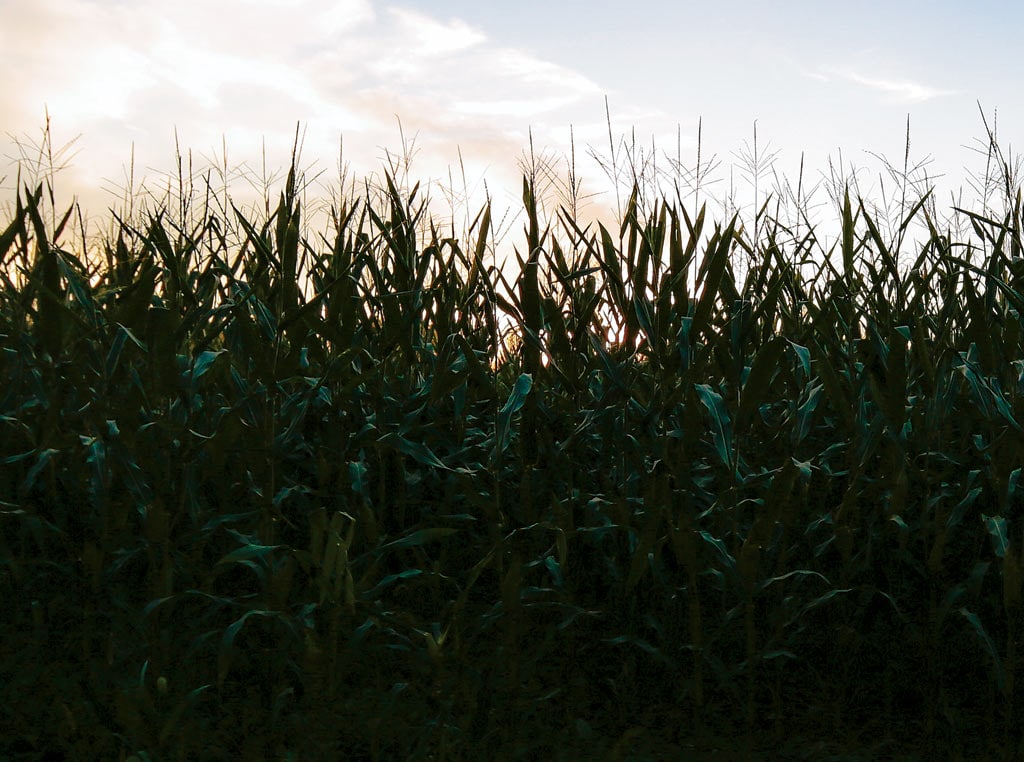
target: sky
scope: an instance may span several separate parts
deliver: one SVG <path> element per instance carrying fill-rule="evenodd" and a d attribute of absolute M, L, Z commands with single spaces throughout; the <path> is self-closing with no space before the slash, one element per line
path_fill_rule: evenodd
<path fill-rule="evenodd" d="M 633 156 L 652 156 L 661 170 L 696 166 L 698 138 L 704 163 L 715 156 L 707 190 L 740 206 L 761 202 L 775 180 L 768 170 L 755 191 L 748 171 L 756 129 L 758 153 L 774 159 L 769 168 L 795 186 L 802 159 L 806 190 L 834 166 L 859 169 L 865 193 L 876 193 L 885 169 L 878 156 L 902 167 L 910 122 L 910 166 L 924 164 L 946 199 L 985 164 L 975 151 L 986 136 L 978 103 L 1009 151 L 1024 127 L 1024 101 L 1016 96 L 1024 69 L 1017 43 L 1024 5 L 1004 2 L 775 0 L 771 2 L 634 0 L 629 6 L 600 0 L 519 0 L 515 3 L 409 0 L 37 0 L 0 0 L 0 116 L 0 193 L 13 194 L 17 159 L 38 145 L 48 114 L 54 148 L 73 142 L 60 160 L 71 160 L 56 178 L 59 199 L 78 198 L 91 218 L 121 206 L 131 164 L 133 186 L 158 187 L 175 169 L 175 142 L 199 164 L 227 165 L 233 193 L 242 194 L 263 169 L 285 171 L 298 124 L 304 137 L 300 165 L 326 189 L 345 163 L 352 179 L 380 172 L 390 156 L 413 150 L 411 178 L 430 185 L 432 198 L 443 203 L 447 186 L 479 203 L 487 192 L 497 207 L 518 211 L 522 161 L 531 149 L 564 172 L 573 149 L 590 207 L 597 216 L 618 204 L 606 174 L 612 147 L 633 144 Z"/>

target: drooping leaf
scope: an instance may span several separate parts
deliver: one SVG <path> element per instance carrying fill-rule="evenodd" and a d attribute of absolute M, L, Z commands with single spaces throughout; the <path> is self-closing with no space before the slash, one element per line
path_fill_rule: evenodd
<path fill-rule="evenodd" d="M 695 388 L 702 402 L 709 412 L 712 426 L 711 432 L 716 451 L 722 464 L 732 470 L 733 464 L 732 431 L 731 420 L 721 395 L 716 392 L 707 384 L 696 384 Z"/>
<path fill-rule="evenodd" d="M 394 432 L 390 432 L 377 440 L 378 444 L 389 446 L 413 458 L 422 464 L 445 470 L 451 470 L 424 444 L 417 442 L 413 442 Z"/>
<path fill-rule="evenodd" d="M 1004 558 L 1010 543 L 1008 532 L 1008 527 L 1006 519 L 1001 516 L 989 516 L 982 514 L 982 520 L 990 536 L 994 552 L 998 558 Z"/>
<path fill-rule="evenodd" d="M 496 447 L 499 454 L 506 450 L 511 419 L 512 415 L 521 409 L 533 385 L 532 375 L 528 373 L 522 373 L 518 378 L 506 402 L 498 413 L 496 424 Z"/>
<path fill-rule="evenodd" d="M 997 686 L 1002 693 L 1005 688 L 1005 674 L 1002 657 L 977 614 L 962 606 L 958 612 L 967 619 L 987 654 L 991 657 L 993 671 L 995 675 Z"/>

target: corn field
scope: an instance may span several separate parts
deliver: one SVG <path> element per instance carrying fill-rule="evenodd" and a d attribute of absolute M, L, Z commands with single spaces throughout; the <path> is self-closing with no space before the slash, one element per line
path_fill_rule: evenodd
<path fill-rule="evenodd" d="M 749 759 L 1017 758 L 1020 754 L 1024 428 L 1024 269 L 1020 189 L 1007 185 L 1004 213 L 956 211 L 967 226 L 953 235 L 925 195 L 888 226 L 848 187 L 838 198 L 839 239 L 829 257 L 816 261 L 814 229 L 797 236 L 763 206 L 753 227 L 632 188 L 617 228 L 583 223 L 572 209 L 543 213 L 534 177 L 522 181 L 523 226 L 514 273 L 496 264 L 491 206 L 483 207 L 459 240 L 428 219 L 419 191 L 388 178 L 383 188 L 336 202 L 330 236 L 305 235 L 296 163 L 264 221 L 235 208 L 156 209 L 140 220 L 114 218 L 109 235 L 91 256 L 66 244 L 75 214 L 47 214 L 45 185 L 21 187 L 0 235 L 0 580 L 5 620 L 0 667 L 0 757 L 97 759 L 677 759 L 733 748 Z M 928 232 L 911 243 L 911 224 Z"/>

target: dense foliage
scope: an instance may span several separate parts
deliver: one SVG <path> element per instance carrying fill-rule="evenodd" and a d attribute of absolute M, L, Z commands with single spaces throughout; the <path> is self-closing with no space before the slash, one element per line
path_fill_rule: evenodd
<path fill-rule="evenodd" d="M 514 276 L 496 267 L 490 207 L 482 209 L 463 241 L 439 233 L 413 190 L 395 184 L 336 205 L 332 238 L 305 237 L 294 165 L 275 211 L 260 223 L 239 212 L 151 213 L 143 225 L 121 218 L 96 258 L 59 245 L 70 215 L 45 223 L 43 189 L 24 188 L 0 236 L 0 587 L 4 609 L 0 690 L 1 757 L 53 752 L 77 759 L 285 759 L 676 758 L 742 738 L 749 756 L 769 748 L 772 759 L 933 749 L 974 759 L 1017 753 L 1020 713 L 1024 355 L 1020 193 L 1000 219 L 970 213 L 971 235 L 954 241 L 923 200 L 906 208 L 894 235 L 848 192 L 840 199 L 836 256 L 815 262 L 813 230 L 797 237 L 761 209 L 756 238 L 736 219 L 709 224 L 704 211 L 632 192 L 618 230 L 582 225 L 568 209 L 542 220 L 533 177 L 524 179 L 525 231 Z M 910 253 L 900 249 L 911 221 L 929 231 Z"/>

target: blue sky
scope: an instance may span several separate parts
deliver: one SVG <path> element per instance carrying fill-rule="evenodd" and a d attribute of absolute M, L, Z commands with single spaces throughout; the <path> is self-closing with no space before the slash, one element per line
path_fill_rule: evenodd
<path fill-rule="evenodd" d="M 356 177 L 380 169 L 385 147 L 400 152 L 399 117 L 406 139 L 415 138 L 414 179 L 447 181 L 461 154 L 473 199 L 480 199 L 484 180 L 497 205 L 515 206 L 519 190 L 517 165 L 532 129 L 536 150 L 565 157 L 572 125 L 585 191 L 605 193 L 591 202 L 596 212 L 615 204 L 599 167 L 587 154 L 587 145 L 608 156 L 607 97 L 614 136 L 633 135 L 645 151 L 652 143 L 664 169 L 666 153 L 694 166 L 698 119 L 702 119 L 703 154 L 720 159 L 712 192 L 750 204 L 753 192 L 736 166 L 751 147 L 755 119 L 760 146 L 776 153 L 775 169 L 794 181 L 803 151 L 807 184 L 812 184 L 831 157 L 862 168 L 867 193 L 883 168 L 869 151 L 902 165 L 907 117 L 911 128 L 911 165 L 932 157 L 929 173 L 947 175 L 938 187 L 945 197 L 982 163 L 967 147 L 985 136 L 976 103 L 998 118 L 1002 147 L 1012 149 L 1024 125 L 1024 108 L 1016 95 L 1024 66 L 1016 44 L 1024 7 L 1013 3 L 865 2 L 632 2 L 527 0 L 511 3 L 342 0 L 181 0 L 171 4 L 154 0 L 0 0 L 0 49 L 5 60 L 0 96 L 6 158 L 38 138 L 48 109 L 57 145 L 78 137 L 73 165 L 59 176 L 58 192 L 77 195 L 94 216 L 116 205 L 133 145 L 136 181 L 157 186 L 173 168 L 175 132 L 198 166 L 209 158 L 236 168 L 259 169 L 264 142 L 270 169 L 285 167 L 297 121 L 306 129 L 303 163 L 335 177 L 340 143 Z M 11 189 L 15 172 L 7 161 L 3 188 Z M 243 194 L 245 181 L 231 186 Z"/>

